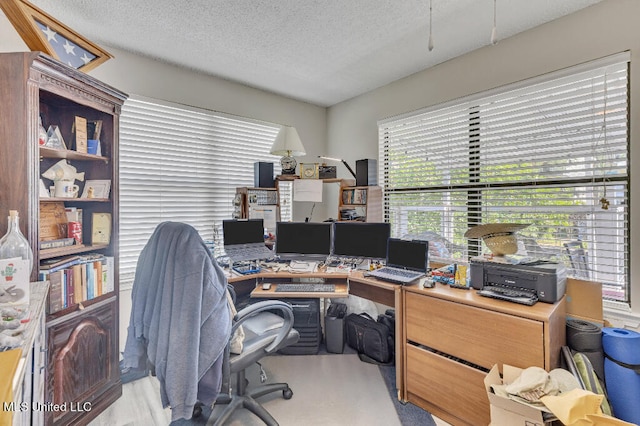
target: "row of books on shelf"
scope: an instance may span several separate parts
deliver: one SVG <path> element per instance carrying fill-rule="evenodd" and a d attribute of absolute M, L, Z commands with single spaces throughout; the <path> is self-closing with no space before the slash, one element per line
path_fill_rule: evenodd
<path fill-rule="evenodd" d="M 367 189 L 349 189 L 342 191 L 342 204 L 367 204 Z"/>
<path fill-rule="evenodd" d="M 114 291 L 114 257 L 97 254 L 89 254 L 42 261 L 40 268 L 39 279 L 43 281 L 49 280 L 50 286 L 50 291 L 48 309 L 48 313 L 51 314 L 79 303 L 93 299 L 107 293 Z"/>

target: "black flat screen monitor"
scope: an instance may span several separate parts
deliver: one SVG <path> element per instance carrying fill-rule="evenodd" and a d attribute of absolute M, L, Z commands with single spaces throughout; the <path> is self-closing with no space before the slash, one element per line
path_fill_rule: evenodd
<path fill-rule="evenodd" d="M 387 241 L 390 235 L 390 223 L 358 222 L 334 222 L 333 245 L 333 249 L 332 253 L 334 256 L 349 257 L 358 257 L 374 259 L 385 259 L 387 250 Z"/>
<path fill-rule="evenodd" d="M 250 219 L 248 220 L 223 220 L 223 233 L 224 245 L 250 244 L 253 243 L 264 243 L 264 228 L 263 219 Z"/>
<path fill-rule="evenodd" d="M 388 238 L 386 266 L 397 267 L 422 272 L 426 272 L 428 267 L 428 242 L 415 240 L 411 241 L 393 238 Z"/>
<path fill-rule="evenodd" d="M 276 240 L 275 247 L 276 253 L 281 259 L 288 260 L 300 260 L 321 261 L 326 259 L 330 255 L 331 247 L 331 234 L 332 228 L 331 223 L 297 222 L 277 222 L 276 227 Z"/>

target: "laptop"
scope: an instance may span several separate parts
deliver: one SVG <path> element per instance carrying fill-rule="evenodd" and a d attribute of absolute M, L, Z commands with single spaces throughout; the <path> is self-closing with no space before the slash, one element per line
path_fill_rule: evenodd
<path fill-rule="evenodd" d="M 223 227 L 224 249 L 231 262 L 249 261 L 270 258 L 274 256 L 274 252 L 265 246 L 264 235 L 264 228 L 263 219 L 239 219 L 237 220 L 223 220 Z"/>
<path fill-rule="evenodd" d="M 402 284 L 408 284 L 420 278 L 425 276 L 428 266 L 428 241 L 412 241 L 393 238 L 388 238 L 387 245 L 386 266 L 369 272 L 367 276 L 372 276 L 382 280 Z"/>

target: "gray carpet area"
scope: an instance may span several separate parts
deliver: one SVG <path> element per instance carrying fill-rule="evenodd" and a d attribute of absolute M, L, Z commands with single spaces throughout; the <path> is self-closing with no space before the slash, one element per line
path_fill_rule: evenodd
<path fill-rule="evenodd" d="M 270 381 L 287 381 L 294 392 L 292 400 L 284 400 L 280 392 L 264 396 L 260 400 L 263 406 L 276 418 L 281 426 L 297 426 L 302 424 L 310 426 L 339 425 L 366 426 L 375 425 L 398 426 L 402 425 L 389 394 L 388 390 L 378 366 L 364 363 L 354 354 L 309 355 L 274 356 L 265 358 L 262 363 Z M 261 425 L 260 421 L 246 410 L 238 410 L 227 425 L 238 426 Z M 259 383 L 257 371 L 252 368 L 248 375 L 250 383 Z M 214 414 L 220 409 L 215 407 Z"/>
<path fill-rule="evenodd" d="M 397 399 L 395 385 L 395 367 L 370 364 L 361 361 L 350 348 L 345 347 L 345 354 L 327 354 L 324 350 L 318 355 L 278 355 L 265 358 L 262 363 L 270 382 L 286 381 L 291 387 L 294 394 L 291 400 L 283 400 L 281 391 L 258 398 L 282 426 L 294 425 L 351 426 L 365 425 L 406 426 L 422 425 L 431 426 L 437 425 L 429 413 L 409 403 L 401 404 Z M 92 422 L 89 426 L 123 426 L 152 425 L 164 426 L 170 424 L 170 408 L 161 408 L 158 382 L 155 377 L 147 376 L 123 385 L 123 396 Z M 261 420 L 242 408 L 233 415 L 227 426 L 264 426 Z M 211 409 L 204 407 L 202 417 L 174 422 L 170 426 L 187 425 L 208 425 Z M 259 384 L 259 367 L 255 365 L 248 369 L 247 376 L 251 384 Z"/>

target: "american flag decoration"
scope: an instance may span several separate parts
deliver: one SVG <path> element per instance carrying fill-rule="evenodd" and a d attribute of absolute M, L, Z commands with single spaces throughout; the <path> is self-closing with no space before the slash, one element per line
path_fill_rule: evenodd
<path fill-rule="evenodd" d="M 96 55 L 94 55 L 68 39 L 48 26 L 36 20 L 36 23 L 41 30 L 60 61 L 76 69 L 85 66 L 95 59 L 96 59 Z"/>
<path fill-rule="evenodd" d="M 113 57 L 110 53 L 79 34 L 72 29 L 32 4 L 26 0 L 0 0 L 0 8 L 31 51 L 40 51 L 79 71 L 86 72 L 94 68 Z"/>

